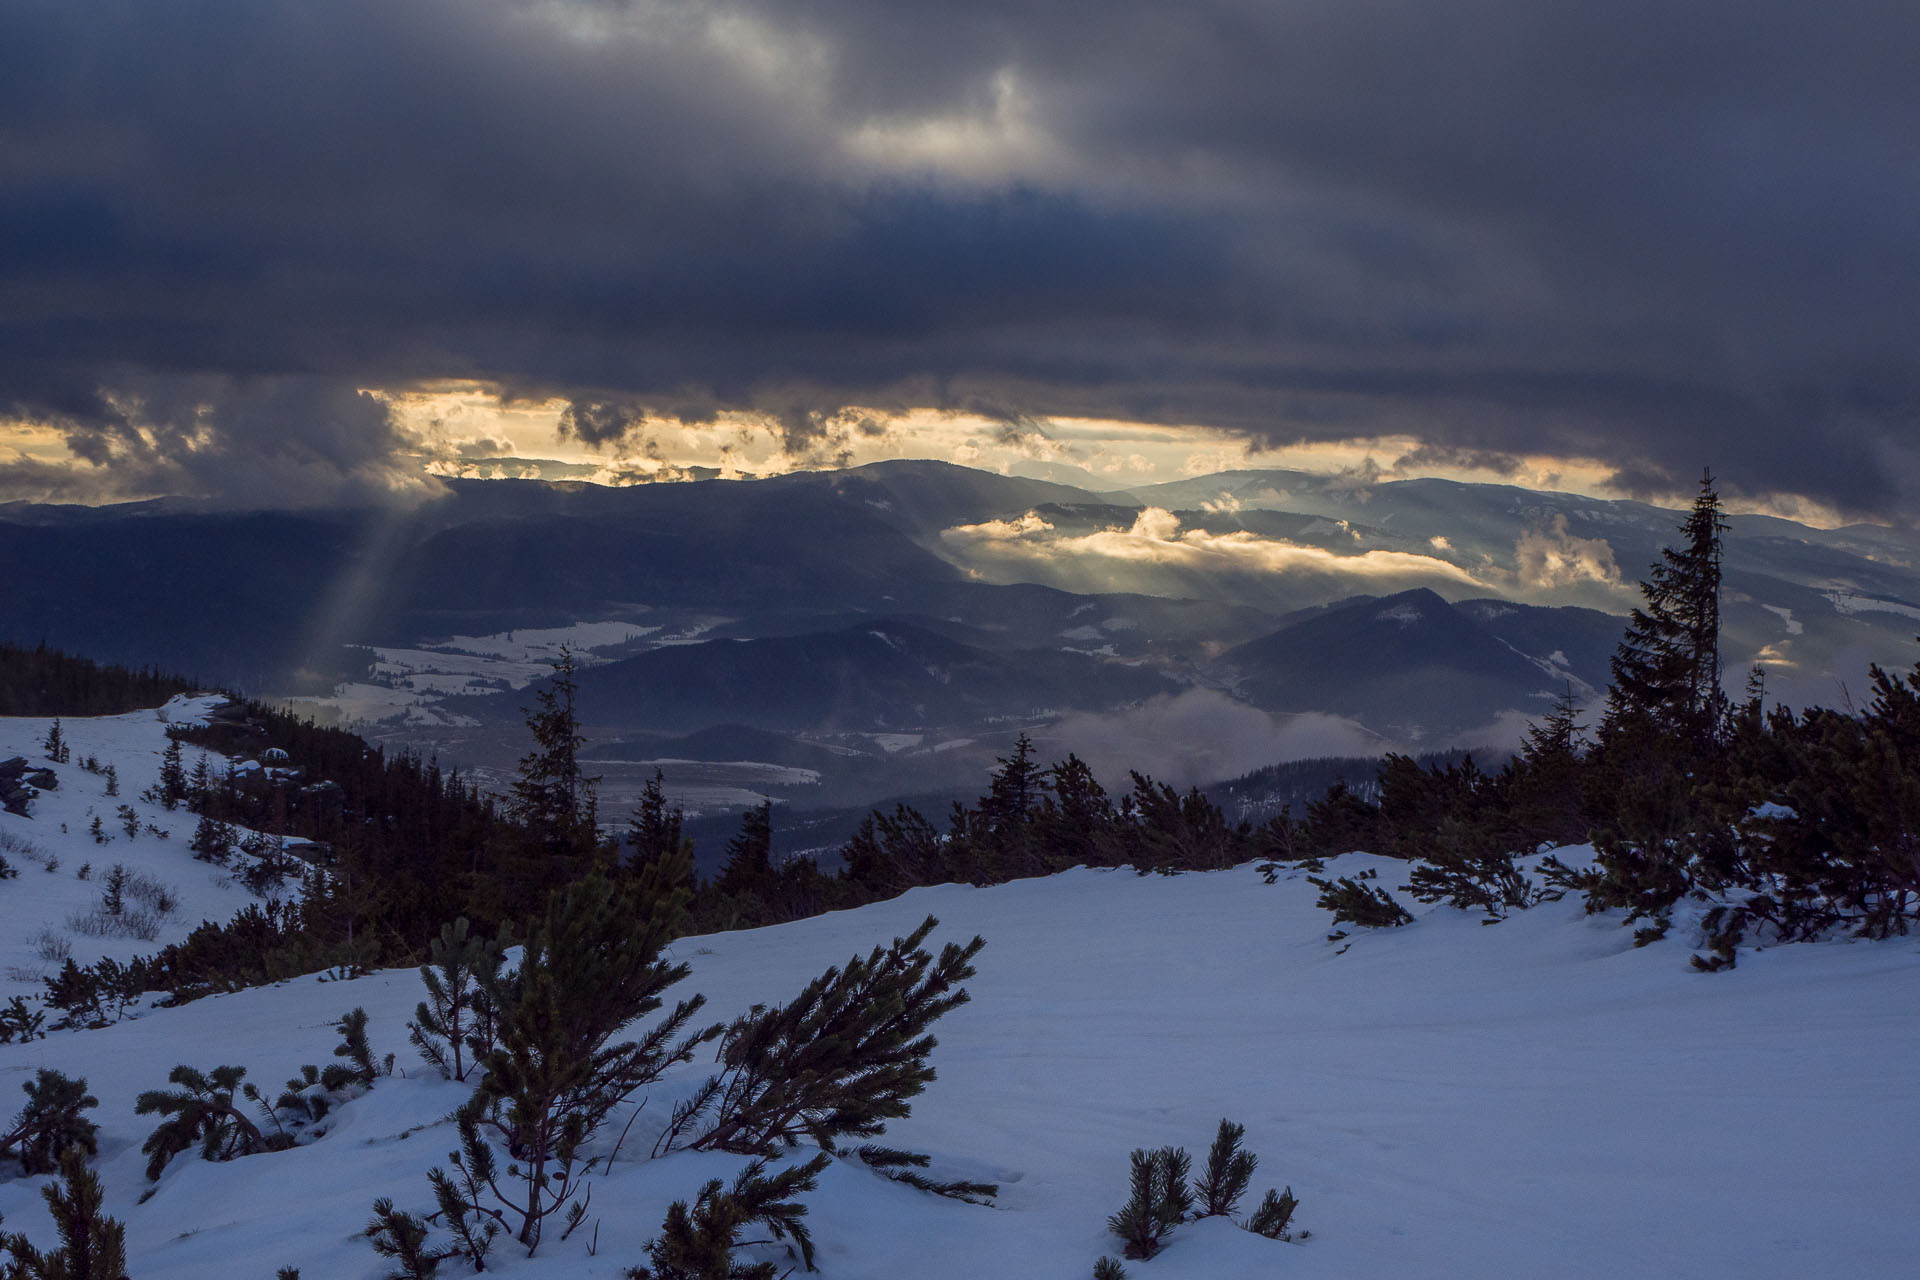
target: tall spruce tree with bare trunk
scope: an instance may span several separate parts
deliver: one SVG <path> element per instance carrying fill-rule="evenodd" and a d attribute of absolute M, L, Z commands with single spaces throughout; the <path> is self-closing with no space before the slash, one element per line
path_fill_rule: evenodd
<path fill-rule="evenodd" d="M 1637 935 L 1643 943 L 1664 935 L 1669 909 L 1695 882 L 1696 872 L 1725 861 L 1712 844 L 1721 825 L 1709 811 L 1730 728 L 1730 707 L 1720 682 L 1719 609 L 1724 522 L 1712 474 L 1705 472 L 1691 512 L 1680 527 L 1681 545 L 1665 549 L 1643 586 L 1644 606 L 1634 610 L 1613 662 L 1613 682 L 1585 786 L 1599 864 L 1594 874 L 1581 879 L 1591 909 L 1626 907 L 1630 919 L 1651 918 L 1655 923 Z"/>
<path fill-rule="evenodd" d="M 1612 688 L 1600 733 L 1601 743 L 1640 728 L 1681 737 L 1696 747 L 1710 747 L 1724 736 L 1729 704 L 1721 685 L 1722 669 L 1719 647 L 1722 534 L 1726 531 L 1713 476 L 1707 471 L 1688 517 L 1680 527 L 1681 546 L 1665 548 L 1642 588 L 1645 605 L 1632 611 L 1626 633 L 1612 661 Z"/>

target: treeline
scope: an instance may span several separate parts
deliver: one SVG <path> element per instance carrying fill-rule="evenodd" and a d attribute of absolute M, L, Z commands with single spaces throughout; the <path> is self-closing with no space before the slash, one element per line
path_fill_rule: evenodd
<path fill-rule="evenodd" d="M 192 682 L 148 667 L 133 669 L 117 665 L 104 665 L 51 650 L 43 643 L 32 648 L 0 642 L 0 716 L 41 717 L 115 715 L 162 704 L 175 695 L 195 690 Z"/>
<path fill-rule="evenodd" d="M 1799 942 L 1842 932 L 1871 939 L 1906 933 L 1920 922 L 1920 664 L 1906 677 L 1872 667 L 1872 699 L 1861 712 L 1767 706 L 1763 676 L 1756 668 L 1738 705 L 1723 694 L 1718 647 L 1721 519 L 1709 476 L 1674 548 L 1655 566 L 1614 660 L 1605 710 L 1590 739 L 1582 733 L 1569 699 L 1532 732 L 1520 757 L 1496 774 L 1481 771 L 1470 762 L 1431 768 L 1390 756 L 1379 773 L 1376 803 L 1348 795 L 1312 814 L 1293 853 L 1296 861 L 1359 848 L 1408 860 L 1407 889 L 1418 899 L 1482 911 L 1492 918 L 1576 891 L 1594 912 L 1621 908 L 1642 944 L 1664 937 L 1684 905 L 1699 919 L 1702 969 L 1730 967 L 1742 941 Z M 1356 877 L 1317 882 L 1337 922 L 1374 926 L 1404 923 L 1407 915 L 1380 887 Z M 1597 855 L 1589 866 L 1571 866 L 1551 857 L 1530 873 L 1517 858 L 1588 839 Z"/>

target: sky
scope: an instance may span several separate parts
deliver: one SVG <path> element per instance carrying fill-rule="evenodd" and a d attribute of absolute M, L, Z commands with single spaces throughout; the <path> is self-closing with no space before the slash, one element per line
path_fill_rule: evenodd
<path fill-rule="evenodd" d="M 1246 464 L 1479 477 L 1652 498 L 1686 493 L 1709 464 L 1737 506 L 1911 525 L 1920 495 L 1920 78 L 1920 9 L 1910 4 L 1749 0 L 1277 0 L 946 5 L 902 0 L 13 0 L 0 8 L 0 497 L 79 502 L 172 493 L 240 503 L 313 503 L 432 493 L 435 475 L 527 470 L 612 480 L 776 471 L 903 456 L 940 456 L 1000 470 L 1068 467 L 1115 486 Z"/>

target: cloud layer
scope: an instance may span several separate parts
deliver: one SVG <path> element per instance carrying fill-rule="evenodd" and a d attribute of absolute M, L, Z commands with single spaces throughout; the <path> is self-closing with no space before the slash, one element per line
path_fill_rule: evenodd
<path fill-rule="evenodd" d="M 851 429 L 842 409 L 934 405 L 1021 419 L 1061 415 L 1230 427 L 1264 443 L 1412 433 L 1443 457 L 1577 456 L 1610 460 L 1629 489 L 1681 489 L 1710 460 L 1735 491 L 1799 493 L 1856 512 L 1902 518 L 1920 489 L 1913 425 L 1920 394 L 1920 83 L 1910 72 L 1920 18 L 1913 5 L 1552 0 L 996 4 L 620 0 L 23 0 L 0 9 L 0 413 L 62 424 L 112 465 L 210 490 L 231 480 L 207 456 L 285 476 L 377 479 L 394 432 L 342 396 L 437 378 L 490 379 L 514 393 L 567 396 L 578 437 L 609 442 L 648 416 L 701 421 L 730 408 L 765 412 L 797 452 Z M 271 413 L 128 414 L 142 404 L 278 402 Z"/>

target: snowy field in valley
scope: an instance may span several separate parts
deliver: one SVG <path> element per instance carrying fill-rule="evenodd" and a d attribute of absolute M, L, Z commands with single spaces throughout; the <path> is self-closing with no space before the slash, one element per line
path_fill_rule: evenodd
<path fill-rule="evenodd" d="M 1744 951 L 1734 972 L 1695 974 L 1683 936 L 1637 950 L 1615 917 L 1585 917 L 1576 901 L 1548 904 L 1491 927 L 1452 909 L 1416 907 L 1415 925 L 1333 943 L 1304 876 L 1265 886 L 1252 868 L 1169 877 L 1086 870 L 986 889 L 950 885 L 785 926 L 682 940 L 671 949 L 694 972 L 671 996 L 705 992 L 714 1019 L 789 997 L 820 970 L 939 916 L 935 942 L 985 936 L 971 1003 L 938 1023 L 937 1079 L 883 1140 L 932 1155 L 934 1174 L 1000 1182 L 995 1208 L 938 1199 L 837 1162 L 805 1200 L 827 1280 L 1087 1278 L 1097 1256 L 1121 1252 L 1105 1221 L 1125 1200 L 1130 1149 L 1182 1144 L 1199 1164 L 1222 1116 L 1241 1122 L 1261 1162 L 1243 1212 L 1270 1186 L 1293 1188 L 1305 1242 L 1271 1242 L 1217 1219 L 1178 1227 L 1158 1258 L 1125 1264 L 1135 1280 L 1259 1277 L 1790 1277 L 1911 1274 L 1920 1251 L 1920 943 L 1913 939 Z M 143 1014 L 113 1027 L 0 1047 L 0 1119 L 40 1066 L 86 1077 L 96 1097 L 107 1210 L 126 1222 L 134 1280 L 264 1279 L 293 1265 L 309 1280 L 373 1280 L 390 1272 L 359 1234 L 376 1196 L 423 1214 L 433 1207 L 425 1176 L 456 1144 L 448 1114 L 466 1092 L 431 1075 L 407 1045 L 406 1023 L 422 993 L 417 973 L 401 969 L 342 983 L 311 978 Z M 177 1065 L 241 1064 L 265 1088 L 330 1057 L 337 1017 L 365 1006 L 375 1051 L 396 1053 L 399 1072 L 344 1108 L 336 1128 L 311 1146 L 217 1165 L 176 1157 L 147 1200 L 141 1143 L 154 1126 L 132 1104 Z M 553 1230 L 535 1258 L 503 1242 L 488 1271 L 526 1277 L 621 1277 L 672 1202 L 744 1162 L 715 1154 L 646 1158 L 674 1100 L 710 1070 L 704 1056 L 657 1087 L 608 1174 L 596 1178 L 587 1228 L 565 1242 Z M 0 885 L 1 946 L 13 957 L 48 919 L 91 897 L 64 869 L 80 859 L 135 864 L 178 883 L 193 912 L 237 909 L 245 891 L 214 887 L 183 847 L 192 819 L 174 814 L 175 837 L 91 846 L 74 825 L 96 779 L 70 766 L 32 819 L 0 818 L 0 827 L 58 852 L 60 873 L 29 865 Z M 141 790 L 154 714 L 67 723 L 76 757 L 113 748 L 125 796 Z M 0 1172 L 5 1227 L 51 1242 L 37 1180 Z M 26 751 L 29 721 L 0 722 L 0 757 Z M 1357 854 L 1336 864 L 1343 875 L 1374 865 L 1391 885 L 1398 867 Z"/>
<path fill-rule="evenodd" d="M 471 727 L 479 722 L 441 705 L 447 697 L 488 694 L 522 688 L 551 674 L 563 648 L 570 650 L 578 667 L 607 661 L 643 642 L 649 645 L 688 642 L 721 620 L 697 617 L 681 624 L 673 635 L 661 636 L 663 626 L 616 621 L 589 621 L 558 628 L 528 628 L 480 636 L 457 635 L 418 647 L 371 645 L 373 680 L 339 683 L 327 697 L 295 697 L 284 700 L 302 712 L 349 724 Z"/>

